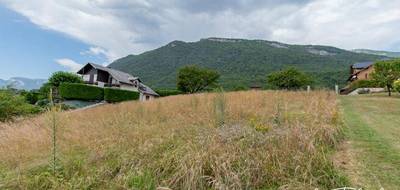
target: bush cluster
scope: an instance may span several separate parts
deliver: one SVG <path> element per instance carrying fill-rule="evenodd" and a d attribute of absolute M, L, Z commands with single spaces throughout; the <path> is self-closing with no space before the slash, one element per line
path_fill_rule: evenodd
<path fill-rule="evenodd" d="M 359 80 L 357 81 L 356 81 L 351 84 L 350 83 L 350 88 L 354 90 L 358 88 L 375 88 L 382 87 L 374 81 L 372 80 Z"/>
<path fill-rule="evenodd" d="M 139 99 L 139 92 L 130 91 L 126 90 L 115 89 L 111 88 L 104 88 L 104 100 L 108 102 L 120 102 L 130 100 L 135 100 Z"/>
<path fill-rule="evenodd" d="M 393 84 L 393 87 L 395 91 L 400 92 L 400 79 L 396 80 Z"/>
<path fill-rule="evenodd" d="M 104 98 L 104 93 L 103 89 L 99 87 L 82 84 L 76 83 L 62 83 L 59 87 L 59 92 L 62 98 L 67 99 L 88 100 L 103 100 Z"/>
<path fill-rule="evenodd" d="M 183 92 L 179 90 L 171 89 L 157 89 L 156 92 L 157 93 L 161 96 L 159 97 L 163 97 L 175 95 L 183 94 Z"/>
<path fill-rule="evenodd" d="M 0 90 L 0 121 L 5 121 L 13 119 L 15 117 L 38 113 L 41 111 L 40 108 L 35 106 L 28 103 L 23 96 L 17 94 L 13 94 L 12 92 L 5 90 Z"/>

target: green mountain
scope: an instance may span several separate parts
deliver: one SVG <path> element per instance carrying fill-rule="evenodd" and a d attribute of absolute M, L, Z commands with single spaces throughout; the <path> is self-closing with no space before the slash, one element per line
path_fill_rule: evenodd
<path fill-rule="evenodd" d="M 384 56 L 394 58 L 399 58 L 400 56 L 400 52 L 381 51 L 365 49 L 355 49 L 351 51 L 358 53 L 362 53 L 376 55 Z"/>
<path fill-rule="evenodd" d="M 130 55 L 117 60 L 109 65 L 110 67 L 127 72 L 135 76 L 139 76 L 145 83 L 155 88 L 175 88 L 177 70 L 183 66 L 193 64 L 217 70 L 221 75 L 220 84 L 226 88 L 233 88 L 254 85 L 266 85 L 266 75 L 272 72 L 280 70 L 288 67 L 295 67 L 305 72 L 314 77 L 315 81 L 314 86 L 332 88 L 335 83 L 344 85 L 348 76 L 349 70 L 349 66 L 357 62 L 368 61 L 372 61 L 385 58 L 382 56 L 358 53 L 353 52 L 328 46 L 310 45 L 291 45 L 277 42 L 261 40 L 227 39 L 225 38 L 209 38 L 194 42 L 174 41 L 160 48 L 137 55 Z"/>

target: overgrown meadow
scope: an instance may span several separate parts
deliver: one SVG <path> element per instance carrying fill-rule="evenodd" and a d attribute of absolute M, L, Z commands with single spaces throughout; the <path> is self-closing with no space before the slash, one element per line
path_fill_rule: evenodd
<path fill-rule="evenodd" d="M 249 91 L 248 92 L 214 93 L 171 96 L 148 102 L 131 102 L 102 106 L 82 111 L 58 112 L 54 109 L 41 116 L 14 123 L 0 124 L 0 189 L 182 189 L 308 189 L 317 187 L 323 189 L 339 187 L 347 184 L 347 180 L 334 167 L 331 158 L 332 152 L 342 138 L 341 125 L 336 97 L 332 92 L 310 92 Z M 55 161 L 53 155 L 55 144 Z"/>

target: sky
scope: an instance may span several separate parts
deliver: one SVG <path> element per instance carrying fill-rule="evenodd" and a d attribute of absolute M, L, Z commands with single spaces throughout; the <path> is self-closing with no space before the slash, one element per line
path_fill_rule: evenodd
<path fill-rule="evenodd" d="M 61 70 L 74 72 L 85 63 L 90 62 L 106 65 L 119 58 L 132 54 L 138 54 L 157 48 L 174 40 L 191 41 L 197 41 L 202 38 L 215 37 L 257 39 L 270 40 L 293 44 L 307 44 L 330 45 L 345 49 L 363 48 L 392 51 L 400 51 L 400 0 L 237 0 L 79 0 L 0 0 L 0 79 L 7 79 L 11 77 L 46 78 L 53 72 Z"/>

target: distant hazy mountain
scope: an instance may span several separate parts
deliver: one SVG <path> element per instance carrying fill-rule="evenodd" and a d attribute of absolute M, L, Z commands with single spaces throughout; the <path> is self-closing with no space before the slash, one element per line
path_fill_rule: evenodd
<path fill-rule="evenodd" d="M 39 89 L 42 85 L 42 84 L 46 82 L 48 80 L 42 79 L 32 79 L 20 77 L 13 77 L 8 80 L 4 80 L 0 79 L 0 88 L 10 85 L 14 88 L 19 89 L 30 90 L 35 89 Z"/>
<path fill-rule="evenodd" d="M 389 57 L 396 58 L 400 57 L 400 52 L 381 51 L 365 49 L 355 49 L 351 51 L 358 53 L 362 53 L 376 55 L 384 56 Z"/>
<path fill-rule="evenodd" d="M 349 74 L 349 65 L 359 62 L 380 60 L 387 57 L 375 55 L 358 53 L 330 46 L 310 45 L 294 45 L 277 42 L 261 40 L 229 39 L 223 38 L 209 38 L 194 42 L 173 41 L 166 45 L 154 50 L 143 53 L 139 55 L 130 55 L 117 60 L 110 65 L 110 67 L 124 71 L 141 78 L 143 82 L 155 88 L 176 88 L 176 77 L 178 69 L 183 66 L 193 64 L 217 70 L 221 75 L 220 84 L 227 88 L 235 88 L 239 86 L 249 86 L 253 84 L 257 84 L 261 85 L 266 84 L 266 77 L 269 73 L 281 70 L 287 67 L 294 67 L 306 72 L 314 77 L 316 81 L 315 85 L 322 87 L 327 87 L 331 88 L 336 84 L 344 85 Z"/>

